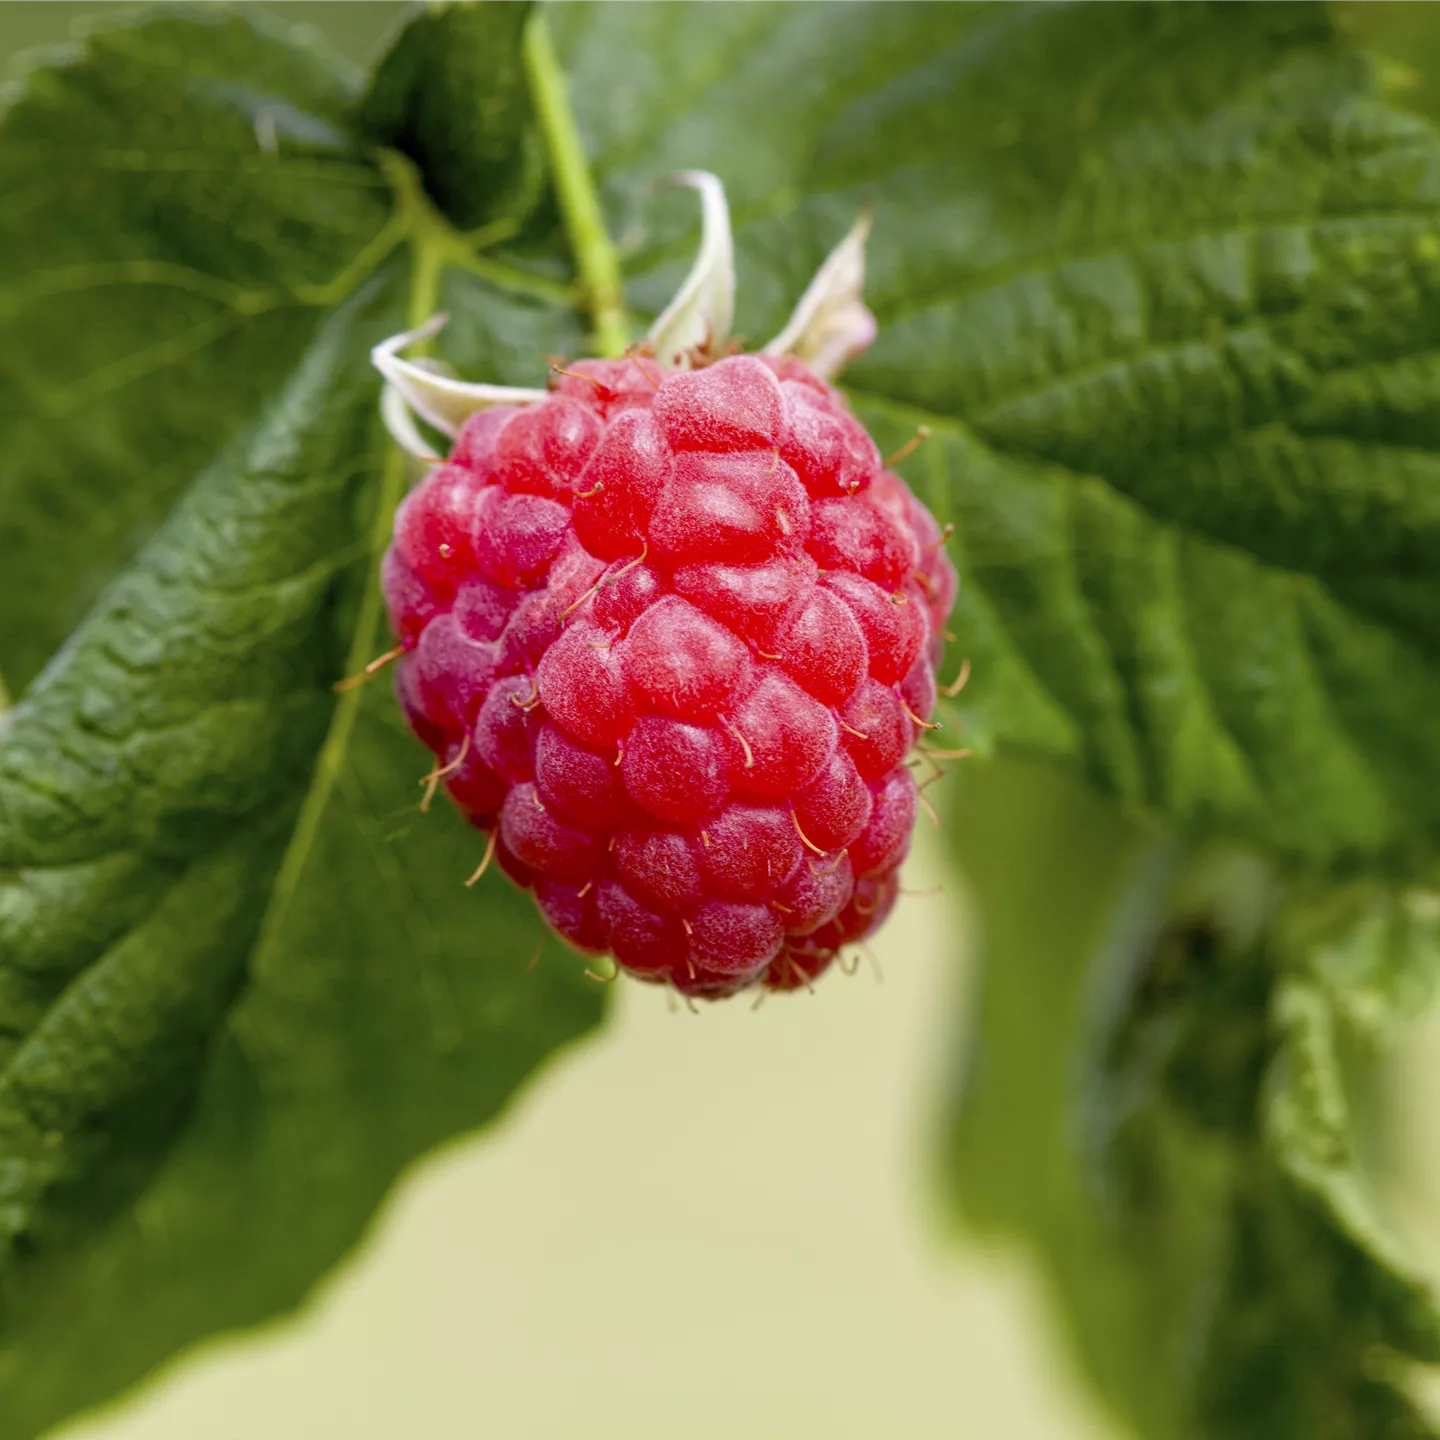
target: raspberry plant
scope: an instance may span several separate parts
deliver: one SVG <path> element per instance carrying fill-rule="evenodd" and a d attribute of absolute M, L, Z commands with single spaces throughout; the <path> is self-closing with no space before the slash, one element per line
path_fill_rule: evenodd
<path fill-rule="evenodd" d="M 355 1241 L 399 1172 L 430 1146 L 492 1120 L 545 1057 L 599 1024 L 607 995 L 557 943 L 526 973 L 544 929 L 529 900 L 494 877 L 465 888 L 489 835 L 556 929 L 632 969 L 702 993 L 811 976 L 856 923 L 883 912 L 909 823 L 867 839 L 931 698 L 936 635 L 948 624 L 973 672 L 936 744 L 977 753 L 940 808 L 983 911 L 986 972 L 938 1169 L 957 1214 L 1031 1247 L 1097 1391 L 1146 1437 L 1431 1435 L 1404 1367 L 1440 1359 L 1440 1316 L 1358 1157 L 1349 1071 L 1427 1000 L 1436 959 L 1435 853 L 1440 827 L 1434 337 L 1440 318 L 1440 136 L 1320 6 L 855 6 L 453 6 L 411 14 L 368 77 L 275 20 L 214 8 L 125 13 L 25 71 L 1 112 L 0 669 L 15 703 L 0 723 L 0 1440 L 31 1436 L 122 1389 L 200 1337 L 286 1312 Z M 874 345 L 858 355 L 857 303 L 798 361 L 785 315 L 867 203 Z M 791 337 L 760 355 L 725 355 L 730 232 L 711 226 L 691 281 L 692 205 L 655 182 L 700 167 L 723 177 L 735 212 L 736 333 Z M 334 689 L 396 643 L 400 696 L 457 804 L 424 805 L 419 749 L 386 683 Z M 723 470 L 725 495 L 758 497 L 753 528 L 707 528 L 705 488 Z M 430 475 L 383 430 L 372 350 L 388 369 L 387 418 L 414 449 L 456 448 Z M 680 749 L 713 757 L 714 794 L 672 784 Z M 763 568 L 804 602 L 766 616 Z M 815 794 L 861 794 L 865 822 Z M 884 471 L 921 425 L 931 438 Z"/>

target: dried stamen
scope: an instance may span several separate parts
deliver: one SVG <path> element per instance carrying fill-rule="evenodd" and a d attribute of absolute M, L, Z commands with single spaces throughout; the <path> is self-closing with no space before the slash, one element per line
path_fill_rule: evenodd
<path fill-rule="evenodd" d="M 930 722 L 923 719 L 902 699 L 901 704 L 905 713 L 914 724 L 921 728 L 929 730 L 939 730 L 945 727 L 939 722 Z"/>
<path fill-rule="evenodd" d="M 917 449 L 932 433 L 929 426 L 923 424 L 918 426 L 915 435 L 893 454 L 883 460 L 882 464 L 885 468 L 889 468 L 905 459 Z"/>
<path fill-rule="evenodd" d="M 877 983 L 884 983 L 884 973 L 877 956 L 871 947 L 862 943 L 858 947 L 861 953 L 874 970 Z"/>
<path fill-rule="evenodd" d="M 620 570 L 613 575 L 603 578 L 598 584 L 607 587 L 616 583 L 631 570 L 644 562 L 648 554 L 648 537 L 642 540 L 642 553 L 627 564 Z"/>
<path fill-rule="evenodd" d="M 470 877 L 464 882 L 467 888 L 472 887 L 482 878 L 489 866 L 494 856 L 498 835 L 498 829 L 492 829 L 489 834 L 485 851 L 480 864 Z"/>
<path fill-rule="evenodd" d="M 960 670 L 955 681 L 948 686 L 942 688 L 940 693 L 947 698 L 954 698 L 964 689 L 971 675 L 971 659 L 967 657 L 962 660 Z"/>
<path fill-rule="evenodd" d="M 636 366 L 646 381 L 656 390 L 660 389 L 660 384 L 651 374 L 641 362 L 638 346 L 632 346 L 626 351 L 626 355 Z"/>
<path fill-rule="evenodd" d="M 933 774 L 917 786 L 917 798 L 925 790 L 941 779 L 948 773 L 942 767 L 935 765 Z"/>
<path fill-rule="evenodd" d="M 434 768 L 420 779 L 419 783 L 427 788 L 419 808 L 423 812 L 428 812 L 438 786 L 439 781 L 459 768 L 467 755 L 470 743 L 470 735 L 468 731 L 463 736 L 460 748 L 454 759 L 443 766 Z"/>
<path fill-rule="evenodd" d="M 510 693 L 509 700 L 523 711 L 529 711 L 539 704 L 538 678 L 532 675 L 531 680 L 532 688 L 529 696 L 522 701 L 515 692 Z"/>
<path fill-rule="evenodd" d="M 549 368 L 552 373 L 587 381 L 597 387 L 603 394 L 608 395 L 612 393 L 606 385 L 596 377 L 567 369 L 560 365 L 552 362 Z"/>
<path fill-rule="evenodd" d="M 805 834 L 801 826 L 796 813 L 792 807 L 791 814 L 794 827 L 803 844 L 814 854 L 823 857 L 829 853 L 813 843 Z"/>
<path fill-rule="evenodd" d="M 561 621 L 581 605 L 601 588 L 603 580 L 595 583 L 576 600 L 559 613 Z"/>
<path fill-rule="evenodd" d="M 724 726 L 739 742 L 745 754 L 744 768 L 749 769 L 754 768 L 755 762 L 753 751 L 749 743 L 740 731 L 729 720 L 721 720 Z"/>
<path fill-rule="evenodd" d="M 372 660 L 359 673 L 335 682 L 332 688 L 335 693 L 342 693 L 358 687 L 368 681 L 378 671 L 402 656 L 407 648 L 403 644 L 397 646 Z"/>

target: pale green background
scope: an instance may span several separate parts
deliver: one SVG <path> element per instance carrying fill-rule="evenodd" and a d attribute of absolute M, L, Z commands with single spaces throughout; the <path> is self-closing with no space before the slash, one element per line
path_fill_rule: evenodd
<path fill-rule="evenodd" d="M 547 1070 L 500 1129 L 450 1150 L 412 1177 L 381 1217 L 367 1249 L 324 1287 L 300 1322 L 238 1344 L 208 1347 L 109 1419 L 67 1430 L 67 1440 L 307 1440 L 331 1434 L 353 1440 L 602 1437 L 673 1440 L 868 1440 L 966 1436 L 998 1440 L 1099 1440 L 1109 1433 L 1076 1390 L 1033 1287 L 1017 1261 L 956 1250 L 926 1192 L 926 1129 L 942 1066 L 964 928 L 955 885 L 936 895 L 909 897 L 875 947 L 884 975 L 829 976 L 813 994 L 674 1011 L 659 993 L 625 983 L 609 1033 Z M 905 878 L 916 889 L 946 883 L 931 837 Z"/>
<path fill-rule="evenodd" d="M 909 887 L 945 886 L 940 894 L 906 899 L 876 947 L 885 976 L 829 977 L 814 995 L 673 1012 L 658 993 L 622 984 L 608 1032 L 545 1070 L 498 1129 L 434 1158 L 400 1187 L 359 1254 L 326 1281 L 298 1321 L 184 1356 L 117 1410 L 67 1428 L 65 1440 L 395 1440 L 399 1437 L 632 1440 L 860 1440 L 974 1437 L 978 1440 L 1102 1440 L 1113 1433 L 1082 1391 L 1044 1309 L 1039 1284 L 1017 1256 L 964 1249 L 945 1230 L 926 1173 L 937 1094 L 953 1064 L 955 1002 L 964 984 L 967 927 L 961 893 L 928 834 L 906 876 Z M 1423 1142 L 1440 1128 L 1440 1023 L 1414 1046 L 1405 1125 L 1418 1159 L 1401 1210 L 1440 1271 L 1440 1150 Z M 359 61 L 371 54 L 398 12 L 390 3 L 269 5 L 324 29 Z M 93 5 L 0 3 L 0 55 L 58 38 Z"/>

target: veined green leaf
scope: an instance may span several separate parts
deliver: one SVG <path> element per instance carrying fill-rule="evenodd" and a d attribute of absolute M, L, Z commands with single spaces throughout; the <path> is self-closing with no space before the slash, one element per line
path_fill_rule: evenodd
<path fill-rule="evenodd" d="M 463 887 L 485 844 L 448 806 L 420 813 L 425 762 L 383 681 L 336 699 L 331 682 L 388 647 L 376 573 L 404 469 L 380 427 L 370 345 L 444 302 L 458 311 L 449 335 L 461 359 L 535 378 L 578 330 L 563 288 L 477 255 L 424 204 L 402 166 L 365 154 L 339 101 L 327 122 L 384 241 L 309 294 L 305 326 L 283 345 L 266 339 L 264 314 L 230 311 L 252 374 L 211 378 L 228 425 L 189 442 L 221 450 L 0 724 L 0 1438 L 19 1440 L 111 1395 L 199 1337 L 289 1311 L 355 1242 L 400 1172 L 427 1148 L 496 1117 L 531 1069 L 598 1021 L 602 997 L 573 964 L 552 958 L 527 974 L 543 930 L 527 899 L 503 884 Z M 218 194 L 225 161 L 240 175 L 294 165 L 285 127 L 314 134 L 287 111 L 275 137 L 206 126 L 318 62 L 237 17 L 201 14 L 118 29 L 59 71 L 39 72 L 0 130 L 22 118 L 40 182 L 71 132 L 91 124 L 84 106 L 37 108 L 35 95 L 86 95 L 111 83 L 97 56 L 143 56 L 151 67 L 196 56 L 165 113 L 137 108 L 134 124 L 157 128 L 146 171 L 172 163 L 173 206 L 157 223 L 174 239 L 186 206 L 207 207 L 174 135 L 202 136 Z M 289 292 L 292 262 L 321 268 L 324 249 L 287 217 L 283 190 L 250 194 L 244 218 L 193 241 L 224 285 Z M 125 469 L 107 475 L 134 528 L 171 494 L 135 498 Z M 43 495 L 45 454 L 16 450 L 20 488 Z M 320 164 L 308 163 L 306 203 L 338 224 Z M 141 426 L 150 390 L 138 375 L 120 410 Z M 61 575 L 88 538 L 76 535 L 50 555 Z M 41 433 L 62 433 L 70 422 L 26 410 Z M 410 262 L 381 253 L 405 240 Z M 148 333 L 170 323 L 161 305 Z"/>
<path fill-rule="evenodd" d="M 1196 843 L 1239 836 L 1290 869 L 1415 872 L 1430 864 L 1440 823 L 1435 340 L 1440 321 L 1440 135 L 1387 99 L 1384 74 L 1344 41 L 1321 6 L 640 5 L 551 7 L 556 47 L 640 312 L 658 312 L 690 261 L 692 207 L 651 187 L 670 171 L 710 167 L 727 182 L 738 231 L 739 333 L 769 336 L 866 198 L 877 206 L 867 288 L 882 336 L 847 381 L 885 448 L 931 427 L 905 471 L 957 533 L 956 650 L 974 665 L 958 714 L 978 748 L 1063 762 L 1127 804 L 1125 816 L 1076 791 L 1060 804 L 1004 767 L 985 849 L 969 846 L 997 957 L 955 1155 L 970 1216 L 1037 1244 L 1100 1389 L 1149 1436 L 1420 1433 L 1405 1396 L 1368 1358 L 1434 1355 L 1431 1301 L 1375 1220 L 1351 1151 L 1333 1031 L 1425 989 L 1354 930 L 1315 948 L 1155 922 L 1167 852 L 1140 810 Z M 538 175 L 516 47 L 522 12 L 485 6 L 416 15 L 367 92 L 316 54 L 227 11 L 173 12 L 99 32 L 63 63 L 36 71 L 0 120 L 1 219 L 0 376 L 0 672 L 23 689 L 93 597 L 101 600 L 0 729 L 0 1440 L 25 1436 L 120 1387 L 199 1335 L 287 1309 L 353 1241 L 398 1171 L 423 1148 L 492 1116 L 543 1055 L 593 1023 L 600 1003 L 558 965 L 522 975 L 539 923 L 508 891 L 458 889 L 479 847 L 450 813 L 417 814 L 419 757 L 381 684 L 335 703 L 329 682 L 385 647 L 373 572 L 402 474 L 374 426 L 369 340 L 448 308 L 443 355 L 475 378 L 532 385 L 580 343 L 571 266 Z M 598 227 L 571 185 L 559 207 L 573 234 Z M 617 349 L 622 318 L 609 295 L 602 330 Z"/>
<path fill-rule="evenodd" d="M 533 9 L 528 0 L 482 0 L 473 4 L 430 9 L 407 24 L 375 71 L 362 111 L 367 132 L 414 161 L 438 207 L 461 228 L 486 227 L 490 234 L 514 235 L 538 200 L 545 174 L 538 139 L 532 132 L 532 105 L 521 56 L 521 35 Z"/>
<path fill-rule="evenodd" d="M 1235 835 L 1310 865 L 1418 866 L 1440 835 L 1440 757 L 1429 718 L 1439 705 L 1440 375 L 1440 132 L 1385 101 L 1380 70 L 1342 40 L 1318 5 L 1070 5 L 561 7 L 557 33 L 619 232 L 635 231 L 632 295 L 654 312 L 683 273 L 692 219 L 683 202 L 649 200 L 647 182 L 676 168 L 711 167 L 727 180 L 737 227 L 738 331 L 763 339 L 867 198 L 876 204 L 866 284 L 881 336 L 844 380 L 886 450 L 928 425 L 933 438 L 901 467 L 956 533 L 950 549 L 962 576 L 954 648 L 974 663 L 959 715 L 979 747 L 1064 759 L 1121 800 L 1143 804 L 1189 835 Z M 625 104 L 613 104 L 611 76 L 623 70 Z"/>
<path fill-rule="evenodd" d="M 0 671 L 14 694 L 30 681 L 114 574 L 147 539 L 199 468 L 221 449 L 295 365 L 322 318 L 404 236 L 393 222 L 393 195 L 348 125 L 357 82 L 332 59 L 229 9 L 163 11 L 144 23 L 100 23 L 68 51 L 44 56 L 15 87 L 0 118 L 0 530 Z"/>

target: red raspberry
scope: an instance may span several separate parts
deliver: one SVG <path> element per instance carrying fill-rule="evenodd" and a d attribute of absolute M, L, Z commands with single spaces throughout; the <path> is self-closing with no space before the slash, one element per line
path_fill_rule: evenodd
<path fill-rule="evenodd" d="M 579 361 L 541 403 L 479 414 L 462 428 L 450 457 L 403 502 L 381 576 L 393 627 L 403 648 L 396 688 L 415 733 L 435 752 L 451 797 L 490 840 L 503 871 L 533 894 L 549 926 L 583 953 L 610 954 L 635 977 L 714 997 L 757 983 L 783 990 L 810 984 L 844 947 L 873 932 L 892 908 L 915 820 L 916 789 L 904 759 L 936 700 L 934 668 L 956 584 L 934 520 L 880 457 L 839 393 L 793 359 L 739 355 L 684 372 L 651 361 Z"/>

